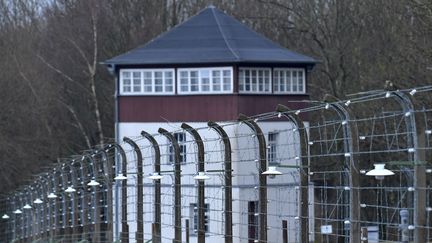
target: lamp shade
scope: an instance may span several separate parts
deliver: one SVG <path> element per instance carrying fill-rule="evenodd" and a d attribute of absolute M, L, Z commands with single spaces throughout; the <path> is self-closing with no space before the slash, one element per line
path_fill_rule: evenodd
<path fill-rule="evenodd" d="M 49 193 L 47 197 L 50 199 L 53 199 L 58 197 L 52 192 L 50 193 Z"/>
<path fill-rule="evenodd" d="M 157 172 L 153 172 L 152 175 L 147 177 L 148 179 L 155 180 L 159 180 L 163 178 L 163 176 L 162 176 Z"/>
<path fill-rule="evenodd" d="M 198 172 L 198 175 L 194 176 L 194 179 L 197 180 L 207 180 L 211 178 L 204 173 L 206 172 Z"/>
<path fill-rule="evenodd" d="M 394 175 L 394 172 L 391 171 L 387 169 L 385 169 L 385 164 L 374 164 L 374 169 L 366 173 L 367 176 L 374 176 L 377 178 L 375 179 L 382 180 L 386 176 Z"/>
<path fill-rule="evenodd" d="M 22 211 L 19 209 L 16 210 L 12 213 L 17 214 L 22 214 Z"/>
<path fill-rule="evenodd" d="M 2 219 L 9 219 L 11 217 L 9 215 L 5 214 L 2 216 Z"/>
<path fill-rule="evenodd" d="M 25 209 L 31 209 L 32 207 L 28 204 L 27 204 L 22 208 Z"/>
<path fill-rule="evenodd" d="M 100 184 L 100 183 L 93 179 L 86 185 L 91 186 L 99 186 Z"/>
<path fill-rule="evenodd" d="M 40 204 L 44 202 L 39 198 L 36 198 L 36 200 L 32 201 L 36 204 Z"/>
<path fill-rule="evenodd" d="M 65 192 L 70 193 L 72 193 L 76 191 L 72 186 L 69 186 L 65 191 Z"/>
<path fill-rule="evenodd" d="M 281 172 L 277 170 L 275 166 L 269 166 L 267 171 L 265 171 L 261 174 L 264 175 L 266 175 L 272 177 L 270 178 L 274 178 L 277 175 L 282 175 L 282 173 Z"/>
<path fill-rule="evenodd" d="M 116 180 L 126 180 L 127 178 L 127 177 L 120 173 L 113 179 Z"/>

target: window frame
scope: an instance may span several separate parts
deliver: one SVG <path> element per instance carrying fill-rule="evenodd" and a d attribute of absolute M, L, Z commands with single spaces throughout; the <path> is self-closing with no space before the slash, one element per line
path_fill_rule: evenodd
<path fill-rule="evenodd" d="M 190 227 L 189 231 L 190 235 L 197 235 L 198 233 L 198 203 L 190 203 L 189 207 L 190 211 Z M 205 203 L 204 206 L 205 208 L 204 217 L 206 221 L 205 230 L 205 234 L 208 234 L 210 231 L 210 205 L 209 203 Z"/>
<path fill-rule="evenodd" d="M 279 133 L 280 135 L 279 131 L 269 131 L 267 135 L 267 145 L 268 149 L 267 154 L 267 158 L 269 165 L 279 165 L 280 163 L 280 161 L 278 159 L 278 151 L 277 146 L 278 148 Z M 275 140 L 270 140 L 270 136 L 272 135 L 274 136 L 273 139 Z"/>
<path fill-rule="evenodd" d="M 303 68 L 274 68 L 272 74 L 272 89 L 274 94 L 305 94 L 306 92 L 306 70 Z M 277 90 L 274 88 L 276 84 L 280 87 L 280 82 L 276 83 L 276 79 L 275 77 L 280 75 L 275 75 L 276 72 L 281 72 L 279 71 L 283 71 L 285 72 L 290 71 L 291 75 L 290 76 L 290 91 L 286 91 L 286 85 L 284 91 Z M 299 91 L 297 88 L 297 91 L 293 91 L 293 83 L 292 72 L 294 71 L 298 72 L 301 71 L 302 75 L 302 84 L 303 90 Z M 297 87 L 299 87 L 298 82 L 297 83 Z"/>
<path fill-rule="evenodd" d="M 119 88 L 118 86 L 119 95 L 125 96 L 144 95 L 175 95 L 176 86 L 175 77 L 176 72 L 174 68 L 156 68 L 148 69 L 142 68 L 140 69 L 121 69 L 119 73 Z M 133 92 L 135 85 L 133 76 L 134 72 L 140 72 L 140 92 Z M 162 72 L 162 92 L 156 92 L 156 72 Z M 152 90 L 151 92 L 145 91 L 145 88 L 149 86 L 145 84 L 145 72 L 151 72 L 151 84 Z M 126 92 L 124 90 L 124 76 L 128 71 L 130 74 L 130 83 L 128 86 L 130 87 L 130 91 Z M 166 72 L 171 72 L 171 83 L 172 91 L 166 91 L 166 87 L 169 85 L 166 85 Z"/>
<path fill-rule="evenodd" d="M 272 94 L 273 88 L 273 73 L 271 68 L 263 67 L 239 67 L 238 72 L 238 92 L 241 94 Z M 244 89 L 246 85 L 245 79 L 243 85 L 243 90 L 240 89 L 241 84 L 242 82 L 240 74 L 242 70 L 248 70 L 249 72 L 254 71 L 258 72 L 261 71 L 268 71 L 269 73 L 269 90 L 267 91 L 264 90 L 262 91 L 259 90 L 260 83 L 258 79 L 257 80 L 256 85 L 256 89 L 254 92 L 252 89 L 252 81 L 250 84 L 251 87 L 249 91 L 245 91 Z M 265 81 L 264 83 L 262 83 L 264 89 L 265 85 Z M 256 76 L 259 77 L 259 75 Z M 264 75 L 263 78 L 265 77 Z"/>
<path fill-rule="evenodd" d="M 180 149 L 180 162 L 181 164 L 185 164 L 187 161 L 187 148 L 186 144 L 187 140 L 186 133 L 184 132 L 177 132 L 172 134 L 177 141 Z M 174 150 L 172 145 L 169 145 L 168 148 L 168 164 L 172 164 L 175 163 L 174 158 Z M 178 136 L 181 134 L 183 138 L 183 140 L 181 141 L 179 141 Z"/>
<path fill-rule="evenodd" d="M 259 210 L 259 206 L 258 201 L 247 201 L 248 203 L 248 230 L 248 242 L 251 243 L 255 242 L 255 240 L 258 240 L 259 235 L 259 216 L 258 218 Z"/>
<path fill-rule="evenodd" d="M 191 95 L 214 94 L 229 94 L 233 93 L 234 87 L 234 75 L 232 66 L 226 66 L 222 67 L 211 67 L 189 68 L 177 68 L 177 81 L 176 83 L 178 88 L 176 93 L 179 95 Z M 213 80 L 213 71 L 220 71 L 220 86 L 221 90 L 215 91 L 213 89 L 214 85 Z M 203 85 L 202 84 L 201 71 L 206 71 L 204 70 L 208 70 L 209 74 L 208 78 L 209 82 L 207 83 L 209 90 L 204 92 L 202 89 Z M 197 79 L 198 91 L 191 91 L 191 72 L 197 72 Z M 229 76 L 230 80 L 230 90 L 224 90 L 224 80 L 225 76 L 223 74 L 224 71 L 231 71 Z M 181 84 L 182 78 L 181 72 L 187 72 L 187 83 L 188 91 L 182 91 L 182 82 Z"/>

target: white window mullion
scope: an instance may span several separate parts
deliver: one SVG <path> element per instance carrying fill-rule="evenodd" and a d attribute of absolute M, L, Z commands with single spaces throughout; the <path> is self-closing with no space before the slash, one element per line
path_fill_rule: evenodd
<path fill-rule="evenodd" d="M 212 92 L 213 92 L 213 70 L 215 69 L 210 69 L 209 72 L 209 91 Z"/>
<path fill-rule="evenodd" d="M 198 76 L 198 92 L 202 92 L 202 80 L 201 71 L 199 70 L 197 70 Z"/>
<path fill-rule="evenodd" d="M 152 84 L 152 93 L 155 93 L 156 89 L 155 73 L 153 70 L 151 73 L 151 78 L 152 82 L 151 80 Z"/>

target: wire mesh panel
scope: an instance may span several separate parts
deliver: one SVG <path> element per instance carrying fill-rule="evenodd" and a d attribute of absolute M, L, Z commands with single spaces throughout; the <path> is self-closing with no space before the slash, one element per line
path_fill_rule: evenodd
<path fill-rule="evenodd" d="M 307 101 L 308 107 L 300 110 L 280 110 L 232 121 L 217 123 L 223 133 L 206 123 L 190 123 L 195 134 L 179 123 L 159 124 L 147 124 L 148 131 L 156 143 L 140 135 L 142 127 L 133 124 L 123 131 L 130 141 L 85 152 L 83 157 L 74 157 L 42 175 L 27 187 L 21 188 L 1 200 L 0 207 L 2 214 L 0 237 L 2 242 L 39 240 L 46 241 L 53 240 L 107 242 L 118 241 L 125 242 L 156 241 L 159 237 L 161 242 L 197 242 L 202 235 L 207 242 L 220 242 L 232 238 L 232 242 L 358 242 L 366 239 L 370 242 L 432 242 L 431 166 L 432 122 L 431 87 L 421 87 L 416 89 L 374 91 L 349 96 L 349 100 L 340 101 L 327 96 L 324 102 Z M 178 145 L 178 158 L 174 144 L 167 135 L 156 132 L 161 125 Z M 161 162 L 160 171 L 156 171 L 155 162 L 157 157 Z M 175 174 L 180 174 L 181 183 L 177 183 Z M 155 186 L 160 185 L 160 194 Z M 175 167 L 176 161 L 181 170 Z"/>

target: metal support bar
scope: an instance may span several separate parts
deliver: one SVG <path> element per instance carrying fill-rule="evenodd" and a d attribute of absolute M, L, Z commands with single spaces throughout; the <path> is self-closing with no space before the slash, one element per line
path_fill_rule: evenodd
<path fill-rule="evenodd" d="M 426 201 L 426 176 L 424 163 L 414 163 L 414 186 L 416 190 L 414 192 L 414 223 L 415 227 L 414 232 L 414 242 L 419 243 L 426 242 Z M 420 160 L 425 161 L 424 153 L 420 154 L 419 151 L 419 143 L 424 143 L 424 134 L 418 136 L 417 132 L 416 121 L 413 104 L 409 96 L 398 90 L 394 91 L 388 90 L 390 97 L 393 97 L 401 106 L 403 110 L 405 119 L 405 123 L 407 131 L 407 143 L 409 147 L 414 149 L 414 151 L 408 155 L 408 159 L 415 162 Z"/>
<path fill-rule="evenodd" d="M 129 228 L 127 218 L 127 180 L 122 180 L 121 185 L 121 200 L 122 198 L 121 205 L 121 235 L 115 235 L 116 241 L 120 239 L 122 243 L 129 243 Z M 127 158 L 124 149 L 119 144 L 115 143 L 107 146 L 105 150 L 108 153 L 110 149 L 114 148 L 117 150 L 116 154 L 119 153 L 121 158 L 121 173 L 126 176 L 127 170 Z M 115 209 L 116 233 L 118 234 L 119 230 L 118 228 L 119 218 L 120 213 L 118 211 L 118 203 L 119 205 L 118 199 L 119 197 L 117 189 L 118 182 L 116 182 L 115 195 L 115 203 L 116 201 Z M 116 173 L 119 173 L 120 169 L 116 159 Z"/>
<path fill-rule="evenodd" d="M 174 156 L 174 167 L 175 171 L 174 188 L 174 211 L 175 209 L 174 216 L 174 236 L 173 243 L 182 243 L 182 234 L 181 211 L 181 175 L 180 148 L 177 141 L 173 135 L 163 128 L 159 128 L 158 132 L 167 138 L 171 144 L 173 148 Z"/>
<path fill-rule="evenodd" d="M 105 235 L 108 242 L 113 242 L 113 186 L 113 182 L 115 175 L 115 171 L 112 170 L 115 166 L 115 161 L 114 159 L 111 161 L 108 155 L 106 149 L 107 151 L 108 147 L 106 147 L 102 149 L 101 148 L 100 152 L 102 156 L 102 164 L 104 168 L 104 174 L 106 189 L 108 191 L 104 192 L 106 195 L 106 207 L 107 213 L 106 211 L 107 217 L 107 226 Z"/>
<path fill-rule="evenodd" d="M 123 141 L 127 143 L 132 147 L 133 147 L 137 157 L 137 212 L 137 223 L 136 242 L 139 243 L 143 243 L 144 241 L 144 228 L 143 221 L 144 223 L 143 216 L 144 218 L 143 204 L 143 194 L 144 190 L 143 185 L 143 162 L 142 155 L 141 151 L 139 147 L 134 141 L 127 137 L 123 137 Z"/>
<path fill-rule="evenodd" d="M 92 241 L 95 242 L 100 242 L 101 226 L 100 211 L 101 213 L 100 202 L 100 186 L 92 186 L 92 190 L 94 203 L 93 218 L 92 225 L 93 223 L 93 234 Z M 96 160 L 94 157 L 96 153 L 94 151 L 92 154 L 87 157 L 92 157 L 91 165 L 92 169 L 92 173 L 91 178 L 94 179 L 99 178 L 99 169 L 98 169 Z"/>
<path fill-rule="evenodd" d="M 359 155 L 357 150 L 358 148 L 358 137 L 357 128 L 350 118 L 354 116 L 353 112 L 348 108 L 336 102 L 333 102 L 329 104 L 332 109 L 334 109 L 342 121 L 341 123 L 344 139 L 344 153 L 350 156 L 344 156 L 346 164 L 348 164 L 350 192 L 349 190 L 350 217 L 349 238 L 351 243 L 360 243 L 361 234 L 360 221 L 360 206 L 359 177 L 359 170 L 356 165 Z M 335 97 L 327 94 L 324 99 L 326 102 L 331 101 L 338 101 Z"/>
<path fill-rule="evenodd" d="M 218 133 L 222 140 L 224 144 L 224 162 L 225 160 L 224 169 L 225 180 L 224 182 L 225 192 L 224 190 L 225 196 L 225 243 L 233 243 L 232 214 L 232 171 L 231 144 L 228 136 L 224 129 L 215 122 L 209 121 L 208 126 L 213 129 Z"/>
<path fill-rule="evenodd" d="M 259 212 L 258 221 L 259 228 L 258 237 L 258 243 L 267 243 L 267 179 L 266 175 L 261 174 L 266 170 L 267 164 L 266 147 L 266 143 L 264 135 L 261 129 L 255 121 L 244 115 L 240 113 L 238 120 L 242 122 L 248 126 L 252 130 L 256 136 L 258 140 L 259 146 L 259 193 L 258 208 Z"/>
<path fill-rule="evenodd" d="M 155 187 L 154 188 L 155 201 L 154 202 L 154 221 L 152 233 L 152 242 L 157 243 L 161 243 L 161 184 L 160 180 L 155 180 L 154 183 Z M 148 133 L 142 130 L 141 135 L 144 137 L 152 144 L 154 151 L 154 170 L 155 172 L 160 174 L 161 172 L 160 159 L 160 150 L 159 145 L 153 136 Z"/>
<path fill-rule="evenodd" d="M 80 233 L 82 233 L 82 227 L 77 226 L 79 225 L 78 219 L 79 217 L 78 200 L 76 200 L 80 197 L 78 194 L 79 193 L 75 193 L 71 195 L 73 201 L 71 202 L 73 203 L 72 210 L 74 212 L 72 222 L 73 227 L 72 230 L 72 234 L 71 241 L 74 242 L 79 239 Z M 82 161 L 76 160 L 72 162 L 72 166 L 74 173 L 75 176 L 78 170 L 79 172 L 80 170 L 81 174 L 79 175 L 74 177 L 72 184 L 78 190 L 76 191 L 81 191 L 82 195 L 81 196 L 85 196 L 85 190 L 82 186 L 82 181 L 84 177 L 82 174 Z M 81 185 L 77 184 L 77 180 L 79 177 L 81 181 Z M 83 205 L 80 206 L 83 207 Z"/>
<path fill-rule="evenodd" d="M 57 236 L 60 232 L 60 228 L 59 224 L 60 218 L 60 209 L 59 205 L 61 205 L 61 201 L 59 195 L 58 197 L 54 199 L 54 226 L 54 230 L 53 237 Z M 64 193 L 63 189 L 64 185 L 64 181 L 62 175 L 62 170 L 60 169 L 55 169 L 53 182 L 54 182 L 55 187 L 54 185 L 53 189 L 60 193 L 62 190 L 62 196 L 60 197 L 64 198 Z"/>
<path fill-rule="evenodd" d="M 205 243 L 205 185 L 203 180 L 199 180 L 198 183 L 198 223 L 197 227 L 198 231 L 197 233 L 198 237 L 198 243 Z M 186 123 L 182 123 L 181 128 L 185 130 L 193 137 L 198 148 L 197 152 L 198 160 L 198 172 L 205 172 L 204 151 L 204 145 L 200 136 L 198 132 Z"/>
<path fill-rule="evenodd" d="M 63 232 L 64 235 L 70 236 L 72 233 L 71 229 L 68 225 L 71 219 L 71 214 L 72 208 L 69 208 L 68 206 L 70 202 L 68 201 L 69 199 L 67 193 L 64 193 L 63 198 L 63 209 L 62 211 L 63 215 L 62 219 L 63 219 L 62 225 L 64 229 Z M 73 168 L 68 164 L 63 164 L 62 171 L 62 181 L 64 182 L 68 182 L 68 185 L 71 186 L 75 184 L 74 181 L 76 177 Z M 71 181 L 69 181 L 67 175 L 70 174 L 71 176 Z M 64 183 L 63 186 L 67 186 Z"/>
<path fill-rule="evenodd" d="M 299 137 L 300 143 L 300 147 L 301 155 L 299 159 L 300 167 L 299 173 L 300 179 L 300 203 L 299 207 L 300 221 L 300 242 L 309 242 L 309 225 L 308 221 L 309 207 L 308 187 L 309 181 L 309 171 L 308 158 L 309 154 L 308 139 L 308 135 L 306 130 L 304 126 L 304 122 L 297 116 L 287 112 L 291 111 L 288 107 L 281 105 L 276 106 L 276 111 L 281 113 L 292 122 L 297 129 Z"/>
<path fill-rule="evenodd" d="M 89 180 L 91 178 L 90 173 L 90 168 L 86 163 L 85 165 L 84 160 L 88 159 L 93 164 L 93 160 L 91 156 L 86 155 L 84 156 L 83 156 L 80 163 L 81 163 L 81 171 L 82 175 L 81 179 L 82 195 L 83 198 L 82 203 L 82 212 L 83 210 L 82 217 L 82 222 L 83 226 L 82 233 L 82 239 L 84 240 L 88 240 L 90 239 L 91 227 L 90 228 L 91 221 L 89 220 L 91 213 L 90 214 L 91 206 L 92 200 L 93 198 L 91 194 L 87 192 L 86 184 L 85 182 Z"/>

